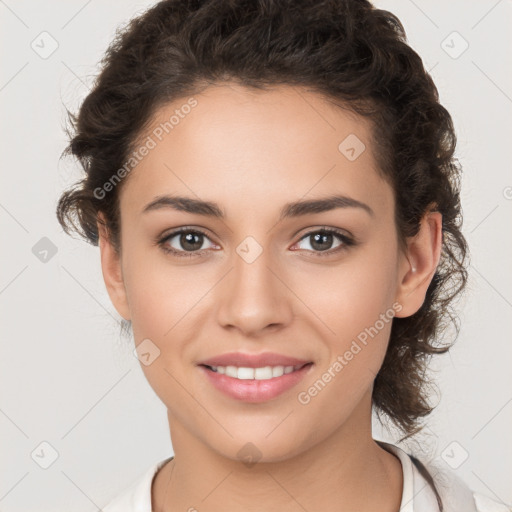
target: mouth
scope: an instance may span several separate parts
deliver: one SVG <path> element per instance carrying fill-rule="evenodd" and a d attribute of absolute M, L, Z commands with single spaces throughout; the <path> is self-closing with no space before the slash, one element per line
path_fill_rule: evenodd
<path fill-rule="evenodd" d="M 306 366 L 314 364 L 310 362 L 291 366 L 293 365 L 285 366 L 281 365 L 271 366 L 266 366 L 254 368 L 250 367 L 224 366 L 218 366 L 200 365 L 214 372 L 233 378 L 240 380 L 269 380 L 283 376 L 283 375 L 295 372 Z"/>
<path fill-rule="evenodd" d="M 215 366 L 200 364 L 198 367 L 215 389 L 230 397 L 244 402 L 259 403 L 274 399 L 297 385 L 311 370 L 313 362 L 301 363 L 303 364 L 285 366 L 281 365 L 257 367 Z"/>

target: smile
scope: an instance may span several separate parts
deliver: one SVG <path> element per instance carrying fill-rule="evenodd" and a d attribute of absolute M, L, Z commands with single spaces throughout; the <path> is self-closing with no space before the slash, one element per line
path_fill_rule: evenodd
<path fill-rule="evenodd" d="M 214 389 L 231 398 L 241 401 L 253 403 L 261 403 L 276 398 L 297 385 L 311 370 L 314 365 L 310 362 L 292 366 L 266 366 L 253 368 L 240 366 L 210 366 L 203 364 L 197 366 L 210 383 Z"/>
<path fill-rule="evenodd" d="M 209 367 L 212 371 L 224 374 L 230 377 L 242 380 L 268 380 L 282 376 L 282 375 L 291 373 L 305 366 L 302 363 L 301 365 L 291 366 L 268 366 L 256 368 L 229 366 L 213 366 Z"/>

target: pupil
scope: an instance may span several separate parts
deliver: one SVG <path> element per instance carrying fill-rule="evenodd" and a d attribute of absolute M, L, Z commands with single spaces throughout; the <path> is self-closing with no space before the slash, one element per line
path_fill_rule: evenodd
<path fill-rule="evenodd" d="M 330 248 L 325 246 L 326 241 L 330 241 L 333 242 L 329 239 L 331 239 L 333 235 L 328 233 L 318 233 L 313 236 L 314 241 L 312 244 L 313 247 L 320 250 L 324 250 Z M 328 244 L 329 246 L 332 244 Z"/>
<path fill-rule="evenodd" d="M 201 240 L 198 241 L 202 235 L 198 233 L 188 233 L 181 236 L 180 242 L 182 243 L 182 247 L 187 250 L 191 251 L 200 249 L 202 242 Z M 195 238 L 195 243 L 194 241 Z"/>

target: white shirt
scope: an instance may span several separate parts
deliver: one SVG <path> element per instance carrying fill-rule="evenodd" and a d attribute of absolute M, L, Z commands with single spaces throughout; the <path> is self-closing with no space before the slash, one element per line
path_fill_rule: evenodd
<path fill-rule="evenodd" d="M 433 478 L 442 500 L 445 512 L 512 512 L 512 509 L 481 494 L 472 491 L 454 473 L 426 467 Z M 381 441 L 377 441 L 383 448 L 397 456 L 401 462 L 403 473 L 403 490 L 400 508 L 400 512 L 438 512 L 439 508 L 435 494 L 430 486 L 420 473 L 407 453 L 399 447 Z M 150 467 L 143 476 L 103 508 L 103 512 L 152 512 L 151 494 L 153 478 L 161 467 L 173 457 L 170 457 Z"/>

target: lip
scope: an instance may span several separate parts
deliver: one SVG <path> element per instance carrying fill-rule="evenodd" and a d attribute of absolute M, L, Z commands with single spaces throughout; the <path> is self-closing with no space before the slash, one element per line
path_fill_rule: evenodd
<path fill-rule="evenodd" d="M 198 368 L 202 373 L 215 388 L 230 397 L 244 402 L 259 403 L 271 400 L 286 392 L 298 384 L 311 370 L 314 365 L 312 361 L 303 360 L 274 353 L 266 353 L 253 355 L 241 353 L 228 353 L 213 357 L 198 363 Z M 263 380 L 253 379 L 238 379 L 213 371 L 210 366 L 232 366 L 254 368 L 269 366 L 299 366 L 303 367 L 281 376 Z"/>
<path fill-rule="evenodd" d="M 232 366 L 254 368 L 269 366 L 295 366 L 312 362 L 313 361 L 303 360 L 276 353 L 269 352 L 257 354 L 250 354 L 238 352 L 231 352 L 209 358 L 198 363 L 198 365 L 215 366 Z"/>

